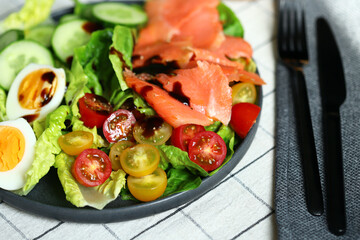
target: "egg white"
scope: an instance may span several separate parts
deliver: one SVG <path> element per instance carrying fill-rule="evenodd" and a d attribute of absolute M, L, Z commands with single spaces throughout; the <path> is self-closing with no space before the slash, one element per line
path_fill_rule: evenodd
<path fill-rule="evenodd" d="M 24 137 L 25 141 L 25 148 L 23 156 L 20 162 L 12 169 L 4 172 L 0 172 L 0 188 L 8 190 L 17 190 L 21 188 L 25 185 L 26 181 L 26 173 L 31 166 L 34 158 L 36 138 L 32 128 L 28 122 L 22 118 L 18 118 L 20 119 L 10 121 L 0 122 L 0 125 L 14 127 L 20 130 Z"/>
<path fill-rule="evenodd" d="M 53 111 L 60 105 L 62 100 L 64 96 L 66 85 L 66 78 L 65 71 L 61 68 L 54 68 L 50 66 L 31 63 L 27 66 L 17 75 L 10 88 L 7 99 L 6 104 L 6 112 L 8 119 L 13 120 L 27 115 L 31 115 L 38 114 L 38 117 L 36 119 L 40 120 L 44 118 Z M 43 69 L 44 68 L 49 69 L 54 72 L 57 78 L 57 83 L 56 90 L 51 100 L 44 106 L 38 109 L 29 109 L 23 108 L 20 104 L 18 99 L 18 95 L 19 87 L 24 78 L 30 73 L 39 69 Z"/>

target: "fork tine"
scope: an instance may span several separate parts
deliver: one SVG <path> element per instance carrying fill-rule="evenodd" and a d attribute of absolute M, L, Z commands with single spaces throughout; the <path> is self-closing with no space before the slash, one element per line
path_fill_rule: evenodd
<path fill-rule="evenodd" d="M 301 40 L 302 51 L 302 55 L 301 59 L 307 61 L 308 61 L 308 51 L 307 47 L 306 32 L 305 17 L 305 13 L 303 8 L 302 7 L 301 14 L 301 26 L 300 28 L 302 33 L 300 38 Z"/>
<path fill-rule="evenodd" d="M 296 6 L 294 5 L 294 1 L 288 1 L 287 13 L 288 15 L 287 19 L 288 23 L 288 38 L 287 36 L 288 42 L 288 49 L 289 55 L 288 57 L 294 59 L 292 58 L 297 58 L 297 53 L 298 49 L 297 42 L 297 32 L 298 34 L 297 27 L 297 21 Z"/>

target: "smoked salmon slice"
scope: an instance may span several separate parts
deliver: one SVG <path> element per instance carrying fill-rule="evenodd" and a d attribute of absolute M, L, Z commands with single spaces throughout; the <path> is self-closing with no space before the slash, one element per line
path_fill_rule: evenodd
<path fill-rule="evenodd" d="M 189 69 L 179 69 L 174 71 L 174 74 L 169 75 L 163 74 L 159 74 L 155 76 L 156 80 L 160 82 L 165 90 L 169 92 L 174 92 L 177 94 L 186 96 L 189 99 L 190 107 L 195 110 L 211 118 L 221 122 L 226 125 L 228 125 L 231 116 L 232 96 L 232 90 L 229 86 L 229 82 L 219 65 L 209 63 L 205 61 L 197 61 L 197 67 Z"/>
<path fill-rule="evenodd" d="M 176 41 L 175 40 L 170 42 L 158 42 L 153 44 L 145 45 L 136 45 L 134 49 L 133 56 L 133 67 L 138 68 L 146 66 L 151 64 L 158 63 L 165 65 L 170 62 L 176 62 L 180 68 L 188 68 L 193 65 L 191 61 L 203 60 L 221 65 L 243 69 L 244 66 L 238 62 L 229 60 L 226 56 L 218 51 L 211 51 L 206 49 L 198 48 L 194 48 L 189 41 L 182 40 Z"/>
<path fill-rule="evenodd" d="M 143 45 L 152 44 L 160 41 L 168 42 L 173 39 L 190 40 L 195 47 L 207 48 L 210 49 L 219 47 L 225 38 L 222 30 L 222 25 L 216 8 L 219 3 L 219 0 L 198 0 L 194 1 L 174 0 L 155 0 L 151 1 L 147 1 L 145 7 L 149 20 L 147 26 L 140 31 L 139 38 L 137 42 L 138 45 Z"/>
<path fill-rule="evenodd" d="M 227 66 L 221 66 L 221 68 L 223 72 L 227 77 L 229 81 L 229 83 L 234 82 L 244 82 L 251 83 L 257 85 L 262 85 L 266 84 L 264 81 L 258 74 L 250 72 L 245 71 L 245 70 Z"/>
<path fill-rule="evenodd" d="M 128 70 L 127 69 L 124 73 L 125 79 L 129 87 L 130 87 L 143 97 L 146 101 L 157 113 L 161 117 L 168 123 L 175 128 L 185 124 L 197 124 L 205 126 L 209 125 L 213 123 L 213 121 L 203 114 L 197 111 L 193 110 L 188 106 L 174 98 L 167 92 L 159 87 L 148 82 L 140 80 L 135 74 Z"/>

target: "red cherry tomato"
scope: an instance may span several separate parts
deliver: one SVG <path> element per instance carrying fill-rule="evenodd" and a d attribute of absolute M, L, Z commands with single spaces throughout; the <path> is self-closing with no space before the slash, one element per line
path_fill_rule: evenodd
<path fill-rule="evenodd" d="M 194 137 L 196 133 L 205 131 L 205 129 L 203 126 L 194 124 L 186 124 L 181 126 L 174 129 L 171 138 L 171 144 L 179 148 L 184 151 L 188 151 L 188 144 L 190 140 Z"/>
<path fill-rule="evenodd" d="M 113 143 L 117 142 L 121 140 L 125 140 L 128 139 L 130 134 L 132 134 L 132 130 L 134 125 L 135 125 L 136 120 L 134 116 L 130 111 L 123 109 L 119 109 L 111 114 L 105 121 L 103 125 L 103 131 L 104 135 L 108 142 Z"/>
<path fill-rule="evenodd" d="M 259 115 L 261 108 L 258 106 L 254 104 L 250 103 L 237 103 L 239 104 L 235 104 L 232 108 L 232 113 L 230 123 L 231 126 L 234 130 L 241 138 L 245 138 L 251 128 L 256 121 L 258 115 Z"/>
<path fill-rule="evenodd" d="M 104 98 L 100 96 L 94 94 L 86 93 L 83 97 L 79 99 L 79 111 L 81 115 L 80 121 L 81 119 L 86 127 L 93 128 L 95 125 L 97 128 L 101 128 L 105 120 L 109 115 L 112 111 L 112 107 L 108 101 Z"/>
<path fill-rule="evenodd" d="M 87 187 L 92 187 L 100 185 L 106 181 L 109 177 L 112 170 L 111 166 L 111 162 L 108 156 L 103 151 L 96 149 L 86 149 L 78 156 L 72 166 L 72 174 L 75 179 L 81 184 Z"/>
<path fill-rule="evenodd" d="M 210 131 L 204 131 L 196 134 L 189 142 L 188 148 L 188 152 L 190 160 L 194 162 L 208 172 L 214 170 L 220 166 L 226 157 L 227 149 L 226 145 L 224 141 L 217 133 Z"/>

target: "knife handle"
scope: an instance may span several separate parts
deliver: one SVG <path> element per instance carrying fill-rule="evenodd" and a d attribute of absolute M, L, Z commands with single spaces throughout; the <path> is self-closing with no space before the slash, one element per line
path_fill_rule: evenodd
<path fill-rule="evenodd" d="M 298 138 L 300 149 L 304 179 L 305 196 L 307 208 L 310 213 L 315 216 L 319 216 L 323 214 L 324 208 L 323 203 L 323 199 L 316 151 L 314 138 L 310 111 L 305 78 L 302 70 L 296 70 L 296 77 L 294 80 L 294 97 L 297 126 Z"/>
<path fill-rule="evenodd" d="M 345 198 L 344 187 L 343 164 L 341 138 L 340 118 L 339 111 L 324 113 L 324 127 L 325 171 L 326 181 L 327 203 L 327 215 L 328 227 L 331 232 L 336 235 L 343 235 L 346 230 L 346 221 Z"/>

